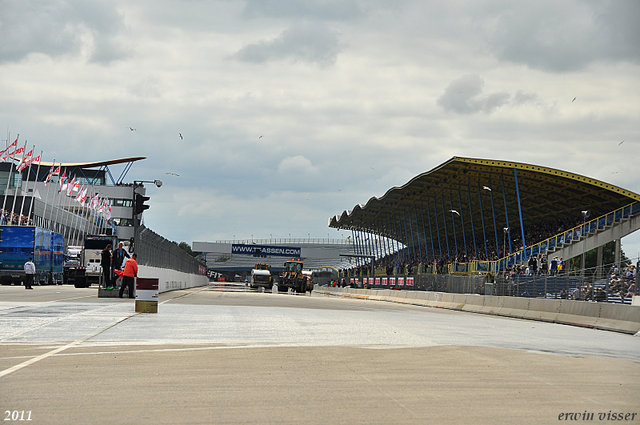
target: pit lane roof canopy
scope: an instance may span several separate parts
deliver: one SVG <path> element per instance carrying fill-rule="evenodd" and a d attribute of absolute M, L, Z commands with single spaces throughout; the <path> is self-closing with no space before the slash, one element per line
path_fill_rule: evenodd
<path fill-rule="evenodd" d="M 547 167 L 515 162 L 474 158 L 454 157 L 430 171 L 420 174 L 401 187 L 392 187 L 381 197 L 373 197 L 364 205 L 358 204 L 354 208 L 330 219 L 329 227 L 373 233 L 392 238 L 408 246 L 412 244 L 412 235 L 436 238 L 461 238 L 486 231 L 487 236 L 503 232 L 504 227 L 520 228 L 520 220 L 525 228 L 565 222 L 572 225 L 582 219 L 582 211 L 589 211 L 590 217 L 596 217 L 640 200 L 640 195 L 625 189 L 585 176 Z"/>

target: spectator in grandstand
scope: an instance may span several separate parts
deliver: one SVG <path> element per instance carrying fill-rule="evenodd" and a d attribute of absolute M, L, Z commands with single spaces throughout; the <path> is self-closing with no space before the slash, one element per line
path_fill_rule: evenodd
<path fill-rule="evenodd" d="M 555 255 L 551 261 L 550 268 L 550 274 L 552 275 L 556 275 L 558 270 L 558 257 L 556 256 Z"/>
<path fill-rule="evenodd" d="M 627 293 L 625 294 L 625 298 L 631 298 L 636 295 L 637 295 L 637 287 L 635 283 L 632 283 L 629 287 Z"/>

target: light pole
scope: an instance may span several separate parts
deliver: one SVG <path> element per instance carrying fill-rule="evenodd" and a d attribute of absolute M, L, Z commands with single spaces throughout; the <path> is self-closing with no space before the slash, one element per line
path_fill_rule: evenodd
<path fill-rule="evenodd" d="M 506 278 L 506 274 L 507 270 L 506 271 L 507 263 L 506 243 L 507 234 L 509 233 L 509 229 L 510 228 L 506 227 L 502 229 L 504 233 L 503 240 L 503 249 L 504 267 L 503 265 L 505 278 Z"/>
<path fill-rule="evenodd" d="M 583 240 L 582 258 L 581 261 L 581 281 L 582 279 L 581 285 L 585 284 L 584 283 L 586 266 L 585 262 L 586 260 L 585 256 L 586 244 Z M 581 212 L 583 216 L 583 223 L 580 234 L 582 240 L 583 239 L 585 232 L 586 219 L 590 214 L 588 210 L 583 210 L 585 211 L 581 211 Z"/>

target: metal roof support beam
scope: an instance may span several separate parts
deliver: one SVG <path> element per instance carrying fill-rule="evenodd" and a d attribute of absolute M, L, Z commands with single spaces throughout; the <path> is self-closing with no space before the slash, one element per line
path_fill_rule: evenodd
<path fill-rule="evenodd" d="M 514 166 L 514 173 L 515 183 L 517 198 L 519 214 L 521 231 L 522 235 L 522 240 L 523 252 L 524 260 L 527 261 L 526 245 L 524 229 L 521 203 L 519 189 L 517 174 L 517 170 Z"/>
<path fill-rule="evenodd" d="M 407 258 L 408 262 L 411 262 L 411 248 L 409 245 L 409 233 L 407 228 L 406 213 L 406 212 L 403 208 L 403 215 L 404 233 L 407 249 Z"/>
<path fill-rule="evenodd" d="M 450 203 L 451 209 L 450 209 L 452 220 L 452 225 L 454 237 L 455 251 L 454 259 L 455 258 L 457 258 L 459 251 L 457 241 L 456 226 L 455 222 L 454 211 L 451 192 L 449 192 Z"/>
<path fill-rule="evenodd" d="M 418 248 L 417 256 L 416 257 L 418 262 L 420 262 L 422 258 L 421 245 L 420 241 L 419 226 L 417 215 L 415 211 L 415 203 L 414 206 L 414 215 L 416 223 L 416 230 L 415 232 Z M 409 214 L 411 211 L 409 206 L 409 208 Z M 411 217 L 410 215 L 410 220 L 412 220 Z M 413 230 L 412 233 L 413 235 Z"/>
<path fill-rule="evenodd" d="M 468 197 L 470 216 L 471 228 L 473 243 L 474 251 L 475 255 L 475 259 L 478 260 L 478 256 L 476 238 L 474 226 L 474 220 L 472 207 L 471 200 L 470 190 L 470 186 L 467 184 L 468 193 Z"/>
<path fill-rule="evenodd" d="M 395 221 L 394 225 L 397 225 L 397 231 L 400 230 L 399 235 L 400 241 L 406 241 L 406 239 L 402 236 L 401 227 L 399 223 L 399 217 L 397 217 Z M 405 261 L 405 251 L 404 247 L 401 251 L 401 262 L 404 263 Z M 406 247 L 407 244 L 403 242 L 403 245 Z"/>
<path fill-rule="evenodd" d="M 421 206 L 421 212 L 422 216 L 423 226 L 425 237 L 425 250 L 427 254 L 427 262 L 430 262 L 427 248 L 428 246 L 426 235 L 426 227 L 424 221 L 424 209 L 422 205 Z M 435 252 L 431 228 L 431 221 L 429 215 L 428 217 L 430 234 L 429 236 L 429 240 L 431 245 L 431 250 L 432 256 L 435 260 Z"/>
<path fill-rule="evenodd" d="M 441 196 L 441 202 L 443 217 L 443 221 L 445 238 L 447 249 L 447 253 L 449 261 L 452 259 L 450 249 L 448 233 L 446 222 L 446 216 L 444 202 L 444 198 L 442 194 Z"/>
<path fill-rule="evenodd" d="M 485 250 L 485 260 L 489 260 L 488 251 L 487 240 L 486 235 L 484 218 L 483 211 L 483 206 L 481 194 L 480 184 L 478 181 L 478 192 L 480 209 L 483 234 Z"/>
<path fill-rule="evenodd" d="M 353 252 L 356 253 L 357 253 L 357 250 L 355 238 L 355 233 L 353 229 L 351 229 L 352 235 L 352 244 Z"/>
<path fill-rule="evenodd" d="M 504 180 L 504 176 L 501 172 L 501 176 L 502 188 L 504 202 L 505 210 L 506 228 L 508 229 L 510 228 L 509 224 L 506 194 Z M 512 244 L 511 235 L 510 231 L 507 231 L 508 235 L 509 245 L 509 253 L 510 255 L 513 251 Z M 502 256 L 506 256 L 508 255 L 505 251 Z"/>
<path fill-rule="evenodd" d="M 459 201 L 459 208 L 460 212 L 459 212 L 461 220 L 462 232 L 463 237 L 464 249 L 465 257 L 468 257 L 468 253 L 466 239 L 466 235 L 464 221 L 463 211 L 462 207 L 461 194 L 460 189 L 458 189 Z"/>
<path fill-rule="evenodd" d="M 397 265 L 400 261 L 400 257 L 401 255 L 400 248 L 400 240 L 397 231 L 395 220 L 391 220 L 394 219 L 392 213 L 389 217 L 389 221 L 391 230 L 394 236 L 395 243 L 396 243 L 395 262 Z"/>
<path fill-rule="evenodd" d="M 409 208 L 409 233 L 410 231 L 411 244 L 410 253 L 412 252 L 413 253 L 412 258 L 414 263 L 416 261 L 415 244 L 412 226 L 411 213 Z M 405 222 L 405 229 L 406 227 L 406 220 L 407 222 L 406 216 L 406 212 L 407 211 L 403 210 Z"/>
<path fill-rule="evenodd" d="M 439 229 L 437 213 L 437 209 L 435 199 L 434 200 L 434 205 L 435 221 L 437 233 L 438 242 L 439 248 L 439 253 L 441 259 L 443 256 L 441 242 L 440 234 Z M 428 215 L 429 213 L 429 204 L 427 200 Z"/>
<path fill-rule="evenodd" d="M 497 230 L 496 219 L 494 204 L 494 200 L 492 191 L 493 189 L 491 181 L 491 178 L 489 178 L 489 181 L 490 195 L 492 212 L 494 229 L 495 237 L 496 245 L 495 243 L 496 251 L 496 256 L 499 250 L 499 243 Z"/>
<path fill-rule="evenodd" d="M 428 247 L 426 235 L 426 229 L 424 220 L 424 216 L 423 211 L 421 215 L 422 221 L 423 234 L 425 249 L 425 262 L 427 263 L 429 262 Z M 414 205 L 415 212 L 416 214 L 416 219 L 418 214 L 417 211 L 417 206 Z"/>

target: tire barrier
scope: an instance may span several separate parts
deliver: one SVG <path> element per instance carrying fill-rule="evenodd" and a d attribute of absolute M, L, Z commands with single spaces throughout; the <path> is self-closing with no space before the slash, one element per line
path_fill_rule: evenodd
<path fill-rule="evenodd" d="M 493 315 L 585 327 L 631 334 L 640 333 L 640 305 L 613 304 L 561 299 L 546 299 L 467 294 L 459 294 L 425 291 L 371 290 L 362 289 L 315 287 L 316 291 L 327 296 L 338 296 L 379 301 L 383 301 Z"/>

